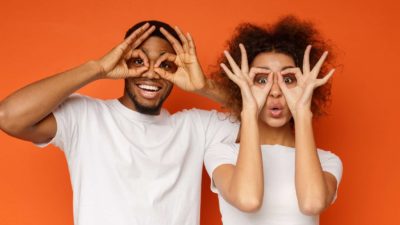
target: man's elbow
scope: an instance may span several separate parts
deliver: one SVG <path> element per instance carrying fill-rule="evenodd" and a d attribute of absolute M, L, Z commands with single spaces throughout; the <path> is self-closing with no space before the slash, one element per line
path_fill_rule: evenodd
<path fill-rule="evenodd" d="M 1 130 L 10 135 L 15 136 L 21 132 L 22 132 L 22 130 L 17 124 L 19 123 L 14 123 L 12 119 L 11 120 L 9 114 L 5 108 L 0 104 L 0 130 Z"/>
<path fill-rule="evenodd" d="M 6 132 L 7 125 L 6 122 L 7 124 L 7 120 L 6 116 L 7 118 L 6 112 L 4 108 L 4 106 L 3 108 L 0 102 L 0 129 Z"/>

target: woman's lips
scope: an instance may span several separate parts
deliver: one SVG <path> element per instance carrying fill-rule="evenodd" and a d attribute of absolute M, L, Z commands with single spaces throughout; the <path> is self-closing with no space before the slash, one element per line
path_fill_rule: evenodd
<path fill-rule="evenodd" d="M 283 108 L 282 104 L 278 103 L 273 103 L 269 105 L 268 110 L 269 111 L 271 116 L 274 118 L 278 118 L 282 116 L 283 114 Z"/>
<path fill-rule="evenodd" d="M 272 116 L 272 117 L 277 118 L 281 117 L 283 112 L 283 110 L 278 108 L 271 108 L 273 109 L 269 109 L 269 111 Z"/>

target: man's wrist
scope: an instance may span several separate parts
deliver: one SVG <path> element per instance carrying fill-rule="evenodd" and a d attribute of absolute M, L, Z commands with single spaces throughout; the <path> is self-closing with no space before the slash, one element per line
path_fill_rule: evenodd
<path fill-rule="evenodd" d="M 98 62 L 99 61 L 91 60 L 84 65 L 86 66 L 90 69 L 93 70 L 93 80 L 102 79 L 106 78 L 106 73 L 104 69 Z"/>

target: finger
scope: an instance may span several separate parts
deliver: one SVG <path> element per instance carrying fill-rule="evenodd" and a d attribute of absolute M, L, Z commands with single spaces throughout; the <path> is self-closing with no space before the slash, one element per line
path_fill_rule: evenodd
<path fill-rule="evenodd" d="M 160 75 L 160 77 L 173 83 L 174 83 L 174 74 L 171 73 L 160 68 L 154 68 L 154 70 L 156 73 Z"/>
<path fill-rule="evenodd" d="M 236 75 L 240 76 L 241 74 L 241 70 L 236 63 L 228 51 L 227 52 L 225 49 L 224 54 L 227 59 L 229 63 L 231 68 Z"/>
<path fill-rule="evenodd" d="M 317 87 L 321 86 L 327 83 L 329 80 L 333 75 L 335 71 L 335 69 L 333 69 L 329 71 L 327 75 L 322 78 L 317 80 Z"/>
<path fill-rule="evenodd" d="M 243 44 L 240 43 L 239 46 L 241 53 L 241 69 L 244 74 L 248 74 L 249 70 L 247 54 L 246 50 Z"/>
<path fill-rule="evenodd" d="M 187 33 L 187 35 L 186 35 L 188 40 L 189 46 L 189 53 L 193 55 L 196 55 L 196 49 L 194 41 L 190 34 L 191 33 Z"/>
<path fill-rule="evenodd" d="M 220 65 L 227 75 L 234 83 L 238 84 L 238 77 L 230 71 L 230 69 L 223 63 L 220 64 Z"/>
<path fill-rule="evenodd" d="M 271 70 L 263 68 L 257 67 L 252 67 L 250 70 L 249 74 L 249 78 L 253 81 L 255 76 L 258 74 L 268 74 L 272 73 Z M 268 78 L 269 80 L 269 77 Z"/>
<path fill-rule="evenodd" d="M 140 27 L 133 32 L 121 43 L 122 47 L 127 48 L 136 38 L 138 36 L 143 33 L 148 29 L 150 25 L 149 23 L 146 23 Z"/>
<path fill-rule="evenodd" d="M 129 69 L 128 72 L 128 77 L 135 77 L 139 76 L 144 73 L 144 72 L 148 70 L 148 67 L 143 66 L 143 67 L 133 69 Z"/>
<path fill-rule="evenodd" d="M 133 51 L 133 55 L 136 56 L 136 55 L 140 57 L 144 62 L 144 64 L 147 68 L 149 65 L 148 58 L 146 54 L 140 49 L 136 49 L 138 50 Z"/>
<path fill-rule="evenodd" d="M 143 42 L 149 37 L 156 28 L 154 27 L 156 26 L 152 26 L 142 34 L 138 36 L 138 37 L 134 42 L 132 45 L 133 50 L 134 49 L 141 45 L 142 43 Z"/>
<path fill-rule="evenodd" d="M 310 70 L 310 63 L 309 59 L 310 53 L 312 46 L 310 45 L 309 44 L 306 48 L 305 53 L 304 51 L 303 64 L 303 73 L 309 72 Z"/>
<path fill-rule="evenodd" d="M 313 73 L 315 78 L 317 77 L 322 66 L 328 55 L 328 53 L 329 52 L 325 51 L 320 58 L 312 70 Z"/>
<path fill-rule="evenodd" d="M 174 26 L 176 27 L 174 28 L 178 35 L 183 45 L 183 48 L 185 52 L 188 52 L 189 50 L 189 46 L 187 38 L 185 36 L 179 28 L 178 26 Z"/>
<path fill-rule="evenodd" d="M 161 27 L 160 30 L 160 31 L 167 39 L 172 45 L 172 46 L 177 54 L 185 53 L 184 52 L 183 48 L 182 46 L 176 38 L 171 35 L 168 31 Z"/>
<path fill-rule="evenodd" d="M 159 67 L 162 62 L 166 61 L 170 61 L 176 63 L 177 56 L 174 54 L 169 53 L 165 53 L 160 57 L 159 57 L 154 65 L 154 67 Z"/>
<path fill-rule="evenodd" d="M 295 75 L 297 81 L 301 81 L 303 77 L 302 71 L 297 67 L 293 67 L 295 68 L 289 68 L 285 69 L 279 73 L 282 75 L 284 75 L 292 73 Z"/>
<path fill-rule="evenodd" d="M 145 53 L 140 49 L 134 49 L 136 50 L 131 49 L 125 56 L 124 58 L 126 62 L 127 61 L 130 59 L 135 58 L 141 58 L 145 64 L 143 65 L 148 67 L 149 63 L 148 65 L 148 59 Z"/>
<path fill-rule="evenodd" d="M 268 94 L 272 87 L 273 83 L 274 73 L 272 72 L 271 71 L 268 75 L 268 77 L 267 84 L 262 88 L 266 93 L 267 94 Z"/>
<path fill-rule="evenodd" d="M 289 90 L 286 84 L 283 79 L 283 74 L 280 72 L 278 72 L 278 84 L 284 95 L 285 95 L 286 97 L 289 92 Z"/>

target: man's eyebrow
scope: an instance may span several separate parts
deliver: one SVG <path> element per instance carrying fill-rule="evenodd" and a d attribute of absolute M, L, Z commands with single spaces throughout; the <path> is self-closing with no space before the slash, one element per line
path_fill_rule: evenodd
<path fill-rule="evenodd" d="M 167 50 L 161 50 L 160 54 L 158 55 L 161 56 L 168 52 Z M 148 55 L 148 51 L 144 48 L 139 48 L 147 55 Z"/>

